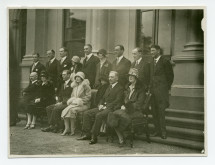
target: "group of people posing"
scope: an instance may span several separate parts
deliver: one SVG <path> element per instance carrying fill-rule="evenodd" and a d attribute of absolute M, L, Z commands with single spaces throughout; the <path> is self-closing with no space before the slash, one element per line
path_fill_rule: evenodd
<path fill-rule="evenodd" d="M 92 52 L 92 47 L 89 43 L 84 46 L 85 57 L 82 62 L 79 56 L 73 56 L 71 60 L 68 57 L 68 51 L 65 47 L 58 49 L 62 60 L 58 61 L 55 57 L 55 50 L 48 50 L 46 55 L 50 58 L 45 67 L 39 61 L 39 54 L 34 54 L 33 57 L 34 62 L 30 69 L 30 82 L 28 87 L 23 90 L 23 97 L 20 103 L 20 108 L 24 109 L 27 115 L 27 123 L 24 129 L 34 129 L 36 125 L 36 119 L 41 113 L 41 111 L 46 110 L 49 126 L 45 128 L 40 128 L 44 132 L 61 132 L 61 136 L 69 135 L 75 135 L 77 115 L 82 115 L 82 136 L 76 140 L 90 140 L 89 144 L 96 144 L 101 127 L 104 121 L 110 127 L 115 130 L 118 137 L 120 146 L 124 146 L 124 137 L 123 133 L 131 123 L 131 120 L 143 116 L 142 112 L 147 90 L 152 93 L 151 103 L 152 113 L 155 130 L 152 136 L 159 136 L 164 139 L 166 139 L 165 109 L 169 106 L 169 93 L 174 77 L 172 66 L 169 60 L 168 60 L 160 54 L 161 48 L 157 45 L 151 45 L 152 60 L 148 61 L 144 61 L 141 47 L 132 50 L 132 54 L 134 58 L 133 64 L 123 56 L 124 48 L 122 45 L 115 45 L 114 52 L 116 58 L 111 64 L 107 59 L 107 53 L 105 49 L 100 49 L 96 57 Z M 95 98 L 93 96 L 96 90 Z"/>

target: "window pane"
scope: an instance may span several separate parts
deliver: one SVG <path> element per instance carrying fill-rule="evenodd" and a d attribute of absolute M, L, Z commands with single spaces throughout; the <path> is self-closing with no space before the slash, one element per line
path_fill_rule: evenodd
<path fill-rule="evenodd" d="M 143 11 L 141 17 L 142 17 L 141 20 L 141 39 L 140 37 L 141 46 L 143 49 L 143 53 L 147 55 L 148 54 L 150 53 L 150 49 L 149 48 L 154 41 L 153 40 L 153 25 L 154 21 L 153 17 L 154 13 L 153 11 Z"/>
<path fill-rule="evenodd" d="M 158 46 L 159 44 L 162 49 L 163 56 L 164 55 L 170 55 L 171 51 L 170 52 L 171 48 L 171 27 L 172 11 L 170 10 L 159 10 L 159 17 L 158 34 Z"/>
<path fill-rule="evenodd" d="M 81 56 L 83 52 L 79 50 L 83 50 L 84 44 L 85 44 L 86 32 L 86 24 L 87 10 L 77 9 L 69 9 L 65 10 L 65 38 L 64 36 L 65 45 L 68 49 L 70 53 L 72 56 L 76 55 Z"/>

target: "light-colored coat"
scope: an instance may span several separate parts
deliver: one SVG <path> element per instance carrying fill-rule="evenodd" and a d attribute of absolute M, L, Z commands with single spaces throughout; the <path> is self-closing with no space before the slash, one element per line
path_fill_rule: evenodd
<path fill-rule="evenodd" d="M 75 118 L 75 113 L 82 112 L 90 108 L 91 90 L 90 85 L 89 87 L 89 82 L 86 78 L 85 80 L 83 80 L 81 84 L 77 84 L 76 81 L 72 82 L 71 86 L 73 89 L 71 96 L 71 98 L 67 101 L 67 105 L 68 105 L 62 112 L 61 117 L 64 118 L 66 117 Z"/>

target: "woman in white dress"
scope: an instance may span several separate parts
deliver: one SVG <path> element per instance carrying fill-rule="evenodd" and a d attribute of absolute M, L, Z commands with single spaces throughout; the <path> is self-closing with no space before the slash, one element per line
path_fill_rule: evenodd
<path fill-rule="evenodd" d="M 65 126 L 65 129 L 63 133 L 61 134 L 62 136 L 70 134 L 70 135 L 74 135 L 75 133 L 75 125 L 76 115 L 78 112 L 82 112 L 90 108 L 91 90 L 89 81 L 86 78 L 85 80 L 85 76 L 83 72 L 77 72 L 74 78 L 75 82 L 74 80 L 71 86 L 73 89 L 71 96 L 71 98 L 67 101 L 67 105 L 68 105 L 62 112 L 61 117 L 63 118 Z"/>

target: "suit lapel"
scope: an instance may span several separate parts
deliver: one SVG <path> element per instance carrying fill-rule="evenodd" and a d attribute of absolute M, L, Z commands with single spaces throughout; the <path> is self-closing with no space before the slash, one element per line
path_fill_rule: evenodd
<path fill-rule="evenodd" d="M 101 69 L 99 66 L 100 72 L 101 73 L 103 73 L 106 67 L 104 65 L 108 64 L 107 63 L 107 59 L 102 66 Z"/>
<path fill-rule="evenodd" d="M 154 75 L 156 73 L 160 66 L 162 62 L 162 55 L 154 67 Z"/>
<path fill-rule="evenodd" d="M 120 64 L 124 63 L 125 57 L 124 59 L 124 55 L 123 57 L 120 61 L 117 66 L 122 65 Z"/>
<path fill-rule="evenodd" d="M 93 55 L 86 61 L 85 65 L 86 65 L 92 61 L 94 57 L 94 55 Z"/>

